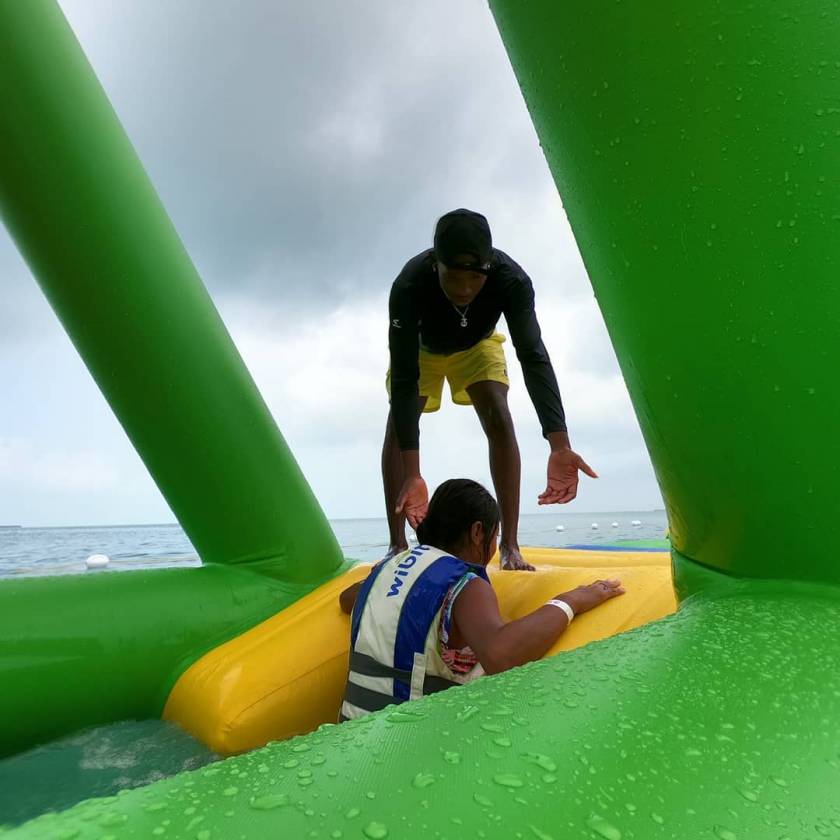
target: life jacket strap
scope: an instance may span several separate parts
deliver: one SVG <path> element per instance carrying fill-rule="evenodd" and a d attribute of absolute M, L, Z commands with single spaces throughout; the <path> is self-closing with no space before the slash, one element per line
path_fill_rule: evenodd
<path fill-rule="evenodd" d="M 406 702 L 390 694 L 386 694 L 369 689 L 352 682 L 348 679 L 345 690 L 345 701 L 367 712 L 372 712 L 381 710 L 390 705 Z"/>
<path fill-rule="evenodd" d="M 377 661 L 373 657 L 353 650 L 350 655 L 350 672 L 364 676 L 399 680 L 406 684 L 411 684 L 412 672 L 387 666 Z M 367 711 L 376 711 L 389 705 L 405 702 L 399 698 L 360 686 L 348 679 L 345 695 L 347 701 Z M 455 682 L 435 675 L 425 675 L 423 682 L 423 695 L 437 693 L 459 684 Z"/>
<path fill-rule="evenodd" d="M 351 651 L 349 665 L 349 670 L 358 674 L 371 677 L 394 679 L 398 679 L 404 682 L 409 683 L 411 679 L 411 672 L 406 670 L 398 669 L 387 666 L 379 662 L 369 655 L 355 651 Z"/>

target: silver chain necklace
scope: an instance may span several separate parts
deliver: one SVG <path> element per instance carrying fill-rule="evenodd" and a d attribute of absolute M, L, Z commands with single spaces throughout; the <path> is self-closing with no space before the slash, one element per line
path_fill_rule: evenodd
<path fill-rule="evenodd" d="M 467 313 L 470 304 L 467 304 L 463 309 L 463 310 L 450 301 L 451 304 L 455 310 L 460 316 L 460 326 L 465 329 L 468 325 L 467 317 Z"/>

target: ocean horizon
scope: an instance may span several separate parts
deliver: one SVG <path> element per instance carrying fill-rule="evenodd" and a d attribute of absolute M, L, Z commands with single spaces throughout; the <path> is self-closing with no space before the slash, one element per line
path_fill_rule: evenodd
<path fill-rule="evenodd" d="M 101 572 L 87 569 L 85 561 L 92 554 L 103 554 L 110 558 L 106 570 L 115 571 L 145 568 L 186 567 L 200 565 L 200 559 L 183 530 L 176 522 L 151 524 L 22 526 L 13 524 L 0 526 L 0 577 L 12 577 Z M 581 544 L 609 544 L 626 539 L 661 539 L 666 534 L 667 520 L 664 509 L 565 513 L 558 511 L 521 515 L 519 527 L 520 546 L 562 547 Z M 387 524 L 384 516 L 329 519 L 345 557 L 360 562 L 373 562 L 387 551 Z"/>

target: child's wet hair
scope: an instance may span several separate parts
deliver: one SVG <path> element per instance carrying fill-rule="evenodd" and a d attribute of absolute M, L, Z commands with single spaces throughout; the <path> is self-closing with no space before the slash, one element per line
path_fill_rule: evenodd
<path fill-rule="evenodd" d="M 418 543 L 440 547 L 451 547 L 457 545 L 463 541 L 473 523 L 480 522 L 483 526 L 485 537 L 485 551 L 489 552 L 490 544 L 500 520 L 499 508 L 495 499 L 481 484 L 469 479 L 450 479 L 438 486 L 431 499 L 426 517 L 416 530 Z"/>

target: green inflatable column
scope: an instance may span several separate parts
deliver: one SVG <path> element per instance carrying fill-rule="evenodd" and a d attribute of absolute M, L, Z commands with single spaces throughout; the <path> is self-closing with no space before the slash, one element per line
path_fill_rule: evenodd
<path fill-rule="evenodd" d="M 250 377 L 158 197 L 73 34 L 54 0 L 1 0 L 0 11 L 0 208 L 3 220 L 93 376 L 204 562 L 238 564 L 292 582 L 313 582 L 338 569 L 342 558 L 335 537 Z"/>
<path fill-rule="evenodd" d="M 763 4 L 745 0 L 557 3 L 553 0 L 491 0 L 491 5 L 569 217 L 620 362 L 668 508 L 673 546 L 684 556 L 733 575 L 840 582 L 837 488 L 840 481 L 840 390 L 836 386 L 840 360 L 840 191 L 840 17 L 836 0 Z"/>

